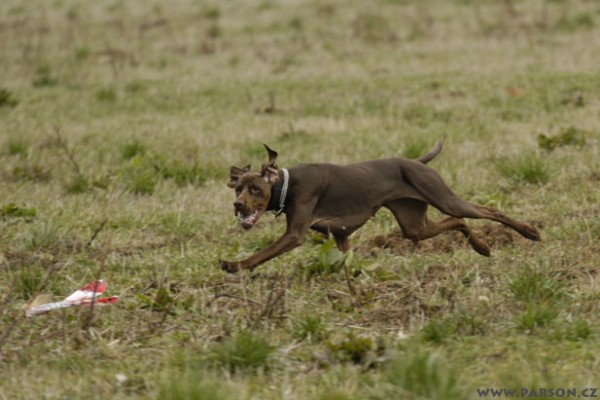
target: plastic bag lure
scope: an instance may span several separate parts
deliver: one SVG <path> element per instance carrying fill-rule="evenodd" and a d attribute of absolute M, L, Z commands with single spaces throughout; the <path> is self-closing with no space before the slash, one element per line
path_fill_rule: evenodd
<path fill-rule="evenodd" d="M 91 306 L 92 304 L 100 306 L 113 304 L 118 301 L 118 296 L 104 297 L 98 297 L 106 291 L 107 283 L 103 280 L 99 280 L 90 283 L 77 290 L 63 300 L 58 302 L 54 302 L 38 305 L 31 307 L 26 311 L 26 315 L 29 317 L 33 316 L 54 310 L 76 306 Z"/>

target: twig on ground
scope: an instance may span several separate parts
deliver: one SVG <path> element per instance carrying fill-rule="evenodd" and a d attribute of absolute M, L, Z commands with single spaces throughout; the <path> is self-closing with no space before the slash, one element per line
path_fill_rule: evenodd
<path fill-rule="evenodd" d="M 96 238 L 100 232 L 104 227 L 108 221 L 108 218 L 105 218 L 97 228 L 89 240 L 86 245 L 86 247 L 90 247 L 93 242 Z"/>
<path fill-rule="evenodd" d="M 272 315 L 275 307 L 284 297 L 287 291 L 287 285 L 283 285 L 283 287 L 276 287 L 276 285 L 280 280 L 278 275 L 272 281 L 271 287 L 269 293 L 265 306 L 262 311 L 258 316 L 253 322 L 251 326 L 251 330 L 257 328 L 261 320 L 266 317 Z"/>
<path fill-rule="evenodd" d="M 261 303 L 251 299 L 244 297 L 228 293 L 217 293 L 219 294 L 215 294 L 214 298 L 209 301 L 205 304 L 205 308 L 213 304 L 212 303 L 216 300 L 221 297 L 226 297 L 246 302 L 250 302 L 256 305 L 262 305 Z"/>
<path fill-rule="evenodd" d="M 57 142 L 60 147 L 67 156 L 74 171 L 78 175 L 82 175 L 79 165 L 75 159 L 73 150 L 69 148 L 67 144 L 63 138 L 61 134 L 61 129 L 60 125 L 56 124 L 53 128 L 54 135 Z"/>
<path fill-rule="evenodd" d="M 91 301 L 89 310 L 88 315 L 85 322 L 83 326 L 83 330 L 88 334 L 93 320 L 96 298 L 96 291 L 94 290 Z M 110 246 L 110 242 L 103 250 L 100 262 L 97 273 L 95 278 L 95 282 L 98 282 L 100 279 L 104 270 Z"/>

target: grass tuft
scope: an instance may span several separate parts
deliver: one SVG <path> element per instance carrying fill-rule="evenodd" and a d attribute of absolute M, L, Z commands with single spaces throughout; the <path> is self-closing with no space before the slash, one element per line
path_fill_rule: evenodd
<path fill-rule="evenodd" d="M 58 84 L 58 79 L 52 75 L 51 71 L 50 66 L 46 64 L 41 64 L 36 70 L 35 76 L 32 82 L 33 86 L 37 88 L 50 87 L 54 86 Z"/>
<path fill-rule="evenodd" d="M 43 280 L 44 275 L 42 269 L 36 265 L 28 265 L 26 266 L 22 266 L 15 274 L 12 283 L 12 293 L 17 297 L 26 301 L 31 299 L 37 292 Z"/>
<path fill-rule="evenodd" d="M 439 353 L 416 346 L 411 346 L 409 350 L 403 352 L 385 365 L 385 380 L 383 385 L 375 390 L 375 398 L 379 399 L 400 398 L 419 398 L 435 400 L 443 400 L 464 399 L 463 394 L 459 391 L 457 370 L 451 369 L 446 361 Z"/>
<path fill-rule="evenodd" d="M 183 187 L 189 185 L 200 186 L 205 183 L 207 179 L 212 178 L 212 174 L 198 164 L 194 163 L 190 165 L 186 165 L 176 160 L 174 160 L 165 164 L 161 167 L 161 171 L 163 179 L 170 179 L 172 178 L 178 187 Z"/>
<path fill-rule="evenodd" d="M 325 390 L 316 397 L 316 400 L 351 400 L 355 398 L 355 397 L 338 389 L 329 389 Z"/>
<path fill-rule="evenodd" d="M 17 99 L 15 98 L 13 93 L 7 89 L 3 87 L 0 87 L 0 107 L 14 107 L 19 103 Z"/>
<path fill-rule="evenodd" d="M 574 127 L 570 127 L 565 129 L 564 129 L 559 133 L 553 136 L 549 137 L 543 134 L 538 135 L 538 146 L 543 149 L 550 151 L 554 150 L 558 147 L 569 146 L 575 146 L 580 148 L 586 144 L 585 133 L 581 130 Z"/>
<path fill-rule="evenodd" d="M 496 165 L 501 175 L 516 183 L 541 184 L 549 183 L 552 173 L 550 165 L 545 158 L 535 154 L 525 154 L 514 158 L 504 158 L 497 160 Z"/>
<path fill-rule="evenodd" d="M 0 216 L 2 219 L 9 218 L 22 218 L 27 221 L 31 221 L 37 214 L 36 208 L 30 207 L 24 207 L 18 206 L 12 202 L 7 204 L 0 207 Z"/>
<path fill-rule="evenodd" d="M 402 153 L 402 156 L 409 159 L 416 159 L 426 153 L 428 149 L 428 143 L 423 140 L 411 140 L 406 143 Z"/>
<path fill-rule="evenodd" d="M 575 32 L 579 30 L 588 30 L 592 29 L 596 26 L 596 22 L 594 17 L 591 13 L 587 12 L 581 12 L 571 16 L 567 15 L 563 16 L 556 24 L 556 28 L 559 30 L 569 32 Z"/>
<path fill-rule="evenodd" d="M 89 182 L 82 174 L 76 174 L 72 179 L 65 187 L 66 192 L 70 194 L 79 194 L 88 192 L 92 188 Z"/>
<path fill-rule="evenodd" d="M 579 318 L 574 321 L 569 323 L 565 335 L 566 338 L 571 341 L 575 341 L 591 339 L 593 336 L 593 330 L 591 325 L 589 321 L 583 318 Z"/>
<path fill-rule="evenodd" d="M 336 246 L 335 241 L 331 239 L 321 245 L 316 256 L 312 257 L 304 268 L 305 273 L 309 279 L 316 275 L 327 274 L 336 274 L 340 272 L 344 266 L 346 260 L 350 261 L 349 258 L 351 253 L 343 254 Z"/>
<path fill-rule="evenodd" d="M 556 319 L 559 313 L 559 304 L 564 295 L 564 284 L 555 276 L 548 275 L 528 266 L 526 266 L 515 279 L 510 282 L 508 286 L 515 299 L 525 307 L 524 311 L 516 317 L 516 327 L 518 331 L 531 333 L 536 332 L 540 328 L 548 326 Z"/>
<path fill-rule="evenodd" d="M 61 237 L 58 226 L 52 221 L 39 221 L 32 224 L 24 239 L 25 248 L 33 251 L 55 247 L 59 244 Z"/>
<path fill-rule="evenodd" d="M 127 190 L 135 194 L 144 195 L 152 195 L 154 192 L 159 179 L 158 167 L 151 157 L 147 157 L 142 155 L 136 155 L 121 169 L 121 179 L 126 189 Z"/>
<path fill-rule="evenodd" d="M 126 160 L 130 160 L 137 156 L 143 156 L 147 151 L 146 147 L 140 140 L 136 138 L 128 142 L 120 147 L 120 153 L 122 157 Z"/>
<path fill-rule="evenodd" d="M 541 328 L 549 326 L 557 317 L 559 313 L 559 308 L 552 304 L 536 303 L 538 304 L 529 304 L 523 313 L 516 318 L 516 329 L 519 331 L 529 333 L 536 333 L 540 327 Z"/>
<path fill-rule="evenodd" d="M 234 398 L 238 398 L 229 387 L 223 384 L 222 379 L 212 378 L 208 378 L 204 376 L 198 370 L 186 370 L 182 373 L 176 372 L 172 372 L 164 377 L 159 384 L 156 400 L 193 400 L 197 399 L 208 400 L 228 400 Z"/>
<path fill-rule="evenodd" d="M 269 366 L 275 348 L 264 338 L 251 331 L 242 331 L 232 337 L 226 339 L 221 343 L 214 345 L 211 351 L 211 358 L 216 365 L 226 369 L 231 373 L 254 373 L 267 370 Z"/>
<path fill-rule="evenodd" d="M 563 283 L 556 277 L 545 274 L 529 266 L 525 266 L 517 277 L 510 282 L 508 286 L 515 299 L 524 303 L 539 302 L 555 302 L 561 300 L 563 293 Z"/>
<path fill-rule="evenodd" d="M 108 103 L 115 103 L 117 99 L 117 93 L 115 89 L 111 87 L 104 87 L 106 88 L 99 89 L 96 93 L 96 99 L 101 102 Z"/>
<path fill-rule="evenodd" d="M 332 360 L 340 362 L 350 362 L 359 365 L 367 365 L 372 363 L 375 359 L 376 351 L 375 344 L 371 338 L 359 336 L 350 333 L 345 338 L 337 342 L 332 341 L 325 343 L 331 355 Z"/>
<path fill-rule="evenodd" d="M 421 329 L 421 335 L 425 341 L 437 344 L 445 343 L 452 339 L 462 336 L 470 336 L 483 335 L 488 331 L 488 327 L 483 318 L 479 316 L 476 312 L 470 312 L 462 311 L 443 319 L 433 319 Z"/>
<path fill-rule="evenodd" d="M 318 342 L 324 339 L 327 335 L 326 327 L 321 317 L 317 315 L 312 315 L 308 314 L 305 315 L 294 323 L 294 328 L 293 332 L 294 336 L 301 340 L 307 340 L 311 342 Z"/>
<path fill-rule="evenodd" d="M 447 320 L 432 320 L 423 327 L 421 331 L 421 335 L 425 341 L 433 343 L 440 344 L 446 342 L 449 338 L 453 337 L 456 328 L 453 321 Z"/>
<path fill-rule="evenodd" d="M 13 156 L 17 155 L 19 156 L 23 156 L 27 155 L 29 148 L 28 143 L 21 139 L 17 139 L 13 140 L 9 140 L 6 144 L 6 154 Z"/>
<path fill-rule="evenodd" d="M 13 169 L 12 174 L 13 178 L 17 180 L 25 181 L 42 182 L 46 182 L 50 180 L 52 175 L 48 169 L 41 165 L 33 164 L 35 165 L 28 165 L 18 166 Z"/>

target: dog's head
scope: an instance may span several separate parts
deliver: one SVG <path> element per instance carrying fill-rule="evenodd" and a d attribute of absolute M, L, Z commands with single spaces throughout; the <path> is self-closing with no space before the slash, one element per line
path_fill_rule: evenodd
<path fill-rule="evenodd" d="M 230 170 L 230 180 L 227 186 L 235 189 L 236 195 L 234 206 L 235 215 L 239 214 L 241 226 L 249 230 L 258 220 L 267 209 L 271 199 L 272 188 L 279 180 L 278 168 L 275 163 L 278 153 L 264 145 L 268 154 L 268 162 L 263 164 L 260 171 L 251 171 L 250 164 L 243 168 L 232 166 Z"/>

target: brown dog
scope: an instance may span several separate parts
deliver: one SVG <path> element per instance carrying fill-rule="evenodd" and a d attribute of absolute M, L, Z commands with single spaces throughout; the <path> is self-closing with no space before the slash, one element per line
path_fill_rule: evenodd
<path fill-rule="evenodd" d="M 309 229 L 333 235 L 339 249 L 345 252 L 349 249 L 348 237 L 359 228 L 382 207 L 390 209 L 399 224 L 405 237 L 415 242 L 429 238 L 450 230 L 457 230 L 463 233 L 474 250 L 485 256 L 490 256 L 490 249 L 484 241 L 476 237 L 462 218 L 488 219 L 502 223 L 530 240 L 540 240 L 539 234 L 535 228 L 527 224 L 514 220 L 493 208 L 470 203 L 457 197 L 445 183 L 437 172 L 425 164 L 437 156 L 443 148 L 443 139 L 432 151 L 416 160 L 396 158 L 366 161 L 344 166 L 323 163 L 315 164 L 301 164 L 287 170 L 278 168 L 276 164 L 277 153 L 265 145 L 269 158 L 259 171 L 251 171 L 250 165 L 243 168 L 231 167 L 228 186 L 235 189 L 237 198 L 234 203 L 235 213 L 240 216 L 240 223 L 246 229 L 251 229 L 265 211 L 274 211 L 278 214 L 285 213 L 287 220 L 287 229 L 284 235 L 271 245 L 261 250 L 244 260 L 234 262 L 220 261 L 222 269 L 232 273 L 243 269 L 252 270 L 259 265 L 302 244 Z M 428 204 L 450 216 L 438 221 L 431 221 L 427 216 Z"/>

